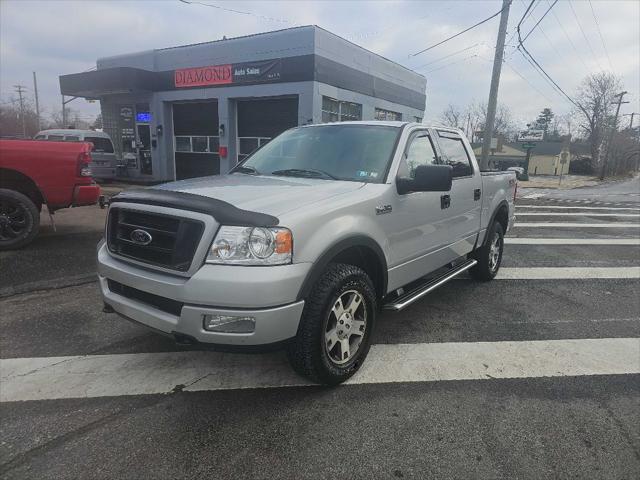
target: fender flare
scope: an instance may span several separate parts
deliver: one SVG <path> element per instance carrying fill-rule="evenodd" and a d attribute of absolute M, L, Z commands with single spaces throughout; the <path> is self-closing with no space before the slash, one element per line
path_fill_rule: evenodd
<path fill-rule="evenodd" d="M 313 286 L 324 272 L 326 268 L 333 259 L 344 250 L 354 247 L 363 247 L 368 248 L 376 254 L 381 268 L 382 280 L 380 295 L 385 296 L 388 279 L 388 269 L 385 255 L 382 249 L 378 243 L 370 237 L 363 235 L 356 235 L 339 241 L 335 243 L 323 252 L 323 253 L 313 264 L 312 268 L 308 273 L 298 293 L 297 298 L 298 301 L 307 297 Z"/>
<path fill-rule="evenodd" d="M 496 207 L 493 212 L 490 220 L 487 226 L 486 230 L 488 231 L 491 226 L 494 222 L 497 215 L 500 210 L 504 207 L 507 209 L 507 216 L 509 212 L 509 205 L 507 201 L 503 199 Z M 488 238 L 486 234 L 485 233 L 485 237 L 484 237 L 482 246 L 486 245 L 488 240 Z M 477 249 L 477 244 L 476 247 Z"/>

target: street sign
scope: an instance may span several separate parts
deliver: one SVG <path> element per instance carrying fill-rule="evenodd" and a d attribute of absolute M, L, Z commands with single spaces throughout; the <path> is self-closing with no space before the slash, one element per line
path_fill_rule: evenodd
<path fill-rule="evenodd" d="M 521 144 L 522 148 L 526 149 L 533 148 L 537 145 L 535 143 L 527 142 L 528 143 L 523 143 Z"/>
<path fill-rule="evenodd" d="M 544 137 L 544 130 L 527 130 L 529 131 L 524 131 L 519 134 L 518 140 L 524 142 L 530 142 L 543 141 Z"/>

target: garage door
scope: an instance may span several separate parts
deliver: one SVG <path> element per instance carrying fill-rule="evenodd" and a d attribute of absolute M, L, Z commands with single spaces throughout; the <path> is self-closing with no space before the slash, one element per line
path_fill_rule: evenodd
<path fill-rule="evenodd" d="M 277 135 L 290 128 L 298 125 L 298 96 L 290 97 L 263 99 L 241 100 L 237 101 L 237 118 L 238 132 L 237 143 L 238 161 L 242 160 L 252 152 Z"/>
<path fill-rule="evenodd" d="M 220 159 L 218 153 L 219 142 L 218 131 L 218 106 L 216 101 L 192 103 L 173 103 L 174 149 L 176 179 L 183 179 L 211 175 L 220 174 Z"/>

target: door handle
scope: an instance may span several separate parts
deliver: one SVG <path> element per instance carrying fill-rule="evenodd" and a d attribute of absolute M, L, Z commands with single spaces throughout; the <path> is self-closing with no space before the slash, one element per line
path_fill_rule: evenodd
<path fill-rule="evenodd" d="M 480 200 L 481 196 L 481 189 L 475 189 L 474 192 L 474 199 L 475 201 Z"/>
<path fill-rule="evenodd" d="M 450 207 L 450 195 L 443 195 L 439 198 L 441 198 L 441 209 L 445 209 Z"/>

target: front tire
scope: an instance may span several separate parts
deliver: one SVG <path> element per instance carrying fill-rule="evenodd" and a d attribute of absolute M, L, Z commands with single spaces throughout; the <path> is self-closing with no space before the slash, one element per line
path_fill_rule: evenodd
<path fill-rule="evenodd" d="M 306 301 L 297 335 L 287 348 L 287 354 L 290 362 L 295 371 L 317 383 L 329 385 L 336 385 L 345 381 L 357 371 L 365 359 L 370 348 L 371 337 L 375 324 L 377 308 L 375 290 L 370 278 L 363 270 L 353 265 L 341 264 L 331 264 L 315 285 Z"/>
<path fill-rule="evenodd" d="M 483 246 L 475 250 L 471 256 L 476 259 L 478 263 L 468 271 L 474 279 L 481 281 L 491 281 L 496 275 L 500 267 L 503 253 L 504 243 L 504 231 L 502 225 L 495 221 L 487 233 L 487 240 Z"/>
<path fill-rule="evenodd" d="M 19 192 L 7 189 L 0 189 L 0 251 L 20 248 L 30 243 L 34 239 L 37 234 L 39 229 L 40 215 L 37 207 L 31 199 Z"/>

